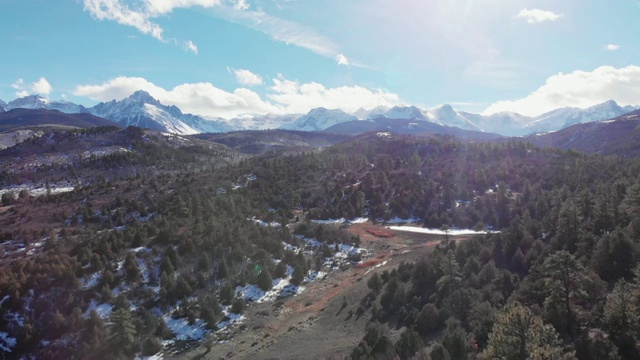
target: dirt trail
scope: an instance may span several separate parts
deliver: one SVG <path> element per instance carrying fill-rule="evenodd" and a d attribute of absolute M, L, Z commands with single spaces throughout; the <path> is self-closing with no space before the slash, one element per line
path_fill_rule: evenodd
<path fill-rule="evenodd" d="M 403 261 L 414 261 L 426 253 L 441 240 L 442 236 L 398 232 L 387 229 L 380 225 L 365 223 L 350 226 L 348 232 L 361 237 L 361 246 L 369 251 L 370 257 L 358 265 L 343 271 L 333 271 L 323 280 L 319 280 L 305 285 L 306 289 L 299 295 L 272 303 L 252 304 L 245 310 L 246 322 L 234 330 L 231 339 L 224 343 L 213 344 L 208 351 L 205 345 L 175 357 L 183 359 L 273 359 L 321 359 L 333 356 L 341 357 L 348 354 L 351 350 L 362 338 L 368 317 L 355 315 L 360 302 L 369 291 L 366 285 L 368 278 L 375 272 L 379 272 L 393 268 Z"/>

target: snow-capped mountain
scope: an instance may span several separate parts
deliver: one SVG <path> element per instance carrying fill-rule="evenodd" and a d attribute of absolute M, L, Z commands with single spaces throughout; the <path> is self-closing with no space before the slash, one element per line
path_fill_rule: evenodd
<path fill-rule="evenodd" d="M 499 134 L 507 136 L 520 136 L 528 133 L 524 126 L 532 121 L 530 117 L 511 112 L 502 112 L 486 116 L 484 115 L 465 112 L 460 112 L 460 114 L 477 126 L 480 129 L 485 132 Z"/>
<path fill-rule="evenodd" d="M 258 130 L 275 129 L 280 128 L 295 121 L 295 120 L 299 118 L 304 114 L 287 114 L 283 115 L 271 114 L 259 115 L 252 117 L 234 118 L 228 121 L 229 124 L 239 129 L 252 130 Z"/>
<path fill-rule="evenodd" d="M 88 110 L 93 114 L 108 119 L 124 126 L 136 126 L 183 135 L 200 133 L 205 132 L 223 132 L 237 130 L 225 122 L 213 120 L 207 120 L 199 116 L 188 114 L 183 114 L 179 108 L 175 106 L 165 106 L 144 91 L 136 91 L 134 94 L 120 101 L 101 102 Z"/>
<path fill-rule="evenodd" d="M 0 100 L 0 113 L 18 108 L 56 110 L 67 114 L 88 113 L 105 118 L 124 126 L 131 125 L 179 134 L 213 133 L 240 130 L 261 130 L 278 128 L 289 130 L 314 131 L 324 130 L 335 125 L 348 122 L 380 119 L 410 121 L 408 125 L 425 122 L 468 130 L 499 134 L 506 136 L 521 136 L 535 133 L 556 131 L 575 124 L 594 122 L 614 118 L 640 108 L 636 106 L 628 106 L 622 107 L 612 100 L 584 109 L 568 107 L 554 110 L 536 117 L 530 117 L 510 112 L 503 112 L 490 115 L 484 115 L 458 111 L 446 104 L 424 110 L 414 106 L 377 107 L 372 109 L 359 109 L 352 115 L 337 109 L 316 108 L 303 115 L 297 114 L 271 114 L 225 120 L 221 118 L 208 120 L 196 115 L 182 113 L 178 107 L 164 105 L 144 91 L 138 91 L 120 101 L 103 102 L 91 108 L 65 101 L 52 101 L 39 95 L 30 95 L 6 103 Z"/>
<path fill-rule="evenodd" d="M 67 114 L 80 113 L 84 113 L 88 111 L 84 106 L 65 101 L 52 101 L 39 95 L 28 95 L 28 96 L 16 99 L 5 105 L 6 110 L 10 110 L 18 108 L 29 109 L 37 109 L 56 110 Z"/>
<path fill-rule="evenodd" d="M 422 110 L 414 106 L 395 106 L 383 114 L 388 118 L 393 119 L 419 120 L 425 121 L 429 121 L 428 117 L 424 114 Z"/>
<path fill-rule="evenodd" d="M 316 131 L 323 130 L 337 124 L 350 121 L 359 120 L 356 116 L 348 114 L 341 110 L 337 109 L 329 110 L 325 108 L 315 108 L 310 111 L 307 114 L 300 117 L 293 122 L 285 125 L 281 127 L 282 129 L 304 131 Z"/>
<path fill-rule="evenodd" d="M 632 111 L 637 107 L 629 106 L 621 107 L 613 100 L 608 101 L 585 109 L 567 107 L 554 110 L 536 117 L 524 127 L 527 133 L 551 132 L 559 130 L 576 124 L 593 122 L 610 119 L 620 116 Z"/>
<path fill-rule="evenodd" d="M 471 121 L 463 114 L 455 110 L 447 104 L 427 109 L 426 114 L 428 120 L 442 125 L 456 127 L 467 130 L 480 131 L 483 130 Z"/>
<path fill-rule="evenodd" d="M 390 110 L 390 107 L 381 105 L 381 106 L 376 107 L 371 109 L 366 110 L 368 109 L 361 108 L 354 112 L 353 115 L 357 117 L 357 118 L 361 120 L 372 119 L 379 116 L 379 115 L 383 115 Z"/>

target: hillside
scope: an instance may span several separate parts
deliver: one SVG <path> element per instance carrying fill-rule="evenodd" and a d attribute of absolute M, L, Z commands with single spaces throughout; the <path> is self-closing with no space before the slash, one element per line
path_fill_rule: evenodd
<path fill-rule="evenodd" d="M 0 327 L 0 349 L 10 356 L 45 358 L 131 358 L 150 355 L 177 358 L 410 358 L 414 355 L 447 358 L 492 358 L 509 349 L 500 336 L 510 331 L 503 318 L 516 317 L 549 341 L 530 344 L 526 351 L 549 351 L 553 359 L 600 359 L 607 353 L 625 358 L 637 356 L 636 335 L 616 321 L 625 311 L 615 305 L 617 297 L 637 298 L 635 271 L 640 259 L 640 247 L 632 240 L 638 236 L 639 160 L 538 148 L 527 142 L 484 143 L 463 141 L 444 135 L 417 136 L 365 134 L 348 140 L 328 134 L 275 131 L 218 135 L 177 136 L 131 127 L 123 129 L 101 127 L 49 133 L 0 152 L 0 249 Z M 562 265 L 572 276 L 571 288 L 558 285 Z M 266 152 L 263 144 L 278 138 L 285 140 Z"/>
<path fill-rule="evenodd" d="M 100 126 L 116 126 L 113 122 L 87 113 L 69 114 L 63 113 L 55 110 L 37 109 L 27 109 L 17 108 L 4 112 L 0 112 L 0 132 L 37 127 L 54 127 L 58 126 L 76 128 L 86 128 Z"/>
<path fill-rule="evenodd" d="M 636 111 L 610 120 L 583 124 L 574 125 L 564 129 L 555 132 L 528 136 L 524 138 L 538 146 L 559 148 L 564 150 L 570 149 L 582 152 L 606 155 L 616 155 L 626 157 L 640 157 L 640 111 Z"/>
<path fill-rule="evenodd" d="M 407 119 L 395 119 L 384 116 L 380 116 L 370 120 L 359 120 L 340 123 L 332 126 L 324 130 L 323 132 L 340 134 L 357 135 L 369 132 L 381 131 L 385 132 L 387 131 L 398 134 L 410 135 L 433 134 L 450 135 L 467 140 L 488 140 L 501 137 L 500 135 L 469 130 L 459 129 L 461 128 L 447 126 L 427 121 L 422 121 Z"/>
<path fill-rule="evenodd" d="M 264 130 L 260 131 L 245 131 L 216 134 L 202 134 L 190 136 L 193 138 L 205 140 L 225 145 L 242 153 L 254 155 L 268 153 L 294 153 L 297 151 L 314 151 L 318 148 L 322 148 L 333 145 L 348 140 L 352 136 L 318 132 L 313 132 L 286 130 Z"/>

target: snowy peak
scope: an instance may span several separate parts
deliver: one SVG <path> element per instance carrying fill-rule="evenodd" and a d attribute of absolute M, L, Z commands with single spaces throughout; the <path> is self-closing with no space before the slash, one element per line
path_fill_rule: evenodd
<path fill-rule="evenodd" d="M 512 112 L 501 112 L 485 116 L 485 115 L 463 112 L 459 113 L 470 121 L 481 130 L 485 132 L 499 134 L 507 136 L 520 136 L 528 133 L 523 127 L 532 121 L 532 118 Z"/>
<path fill-rule="evenodd" d="M 330 110 L 325 108 L 315 108 L 310 111 L 307 114 L 300 117 L 293 122 L 285 125 L 281 127 L 282 129 L 304 131 L 316 131 L 323 130 L 337 124 L 352 121 L 358 120 L 357 116 L 350 115 L 341 110 L 337 109 Z"/>
<path fill-rule="evenodd" d="M 424 121 L 428 120 L 424 113 L 418 108 L 414 106 L 395 106 L 383 114 L 388 118 L 391 119 L 421 120 Z"/>
<path fill-rule="evenodd" d="M 39 95 L 30 95 L 25 97 L 19 98 L 12 101 L 8 104 L 6 104 L 5 109 L 10 110 L 18 108 L 27 109 L 37 109 L 56 110 L 67 114 L 78 113 L 84 113 L 88 111 L 82 106 L 66 101 L 52 101 Z"/>
<path fill-rule="evenodd" d="M 427 110 L 426 114 L 429 121 L 443 125 L 461 128 L 461 129 L 477 131 L 483 131 L 478 126 L 471 121 L 464 115 L 454 109 L 448 104 L 444 104 Z"/>
<path fill-rule="evenodd" d="M 0 112 L 4 112 L 7 111 L 7 104 L 3 101 L 0 99 Z"/>
<path fill-rule="evenodd" d="M 7 110 L 18 108 L 31 109 L 45 109 L 48 104 L 49 104 L 49 100 L 39 95 L 29 95 L 24 97 L 15 99 L 7 104 L 8 105 Z"/>
<path fill-rule="evenodd" d="M 130 101 L 149 104 L 156 105 L 161 105 L 161 104 L 158 100 L 154 98 L 147 92 L 143 90 L 138 90 L 123 101 L 126 101 L 127 99 Z"/>
<path fill-rule="evenodd" d="M 130 96 L 120 101 L 101 102 L 89 110 L 92 114 L 103 117 L 124 126 L 136 126 L 183 135 L 193 134 L 207 132 L 223 132 L 237 130 L 224 121 L 208 120 L 198 116 L 189 114 L 183 114 L 177 106 L 166 106 L 162 104 L 148 93 L 144 91 L 137 91 Z"/>
<path fill-rule="evenodd" d="M 593 122 L 611 119 L 629 112 L 629 107 L 620 107 L 614 100 L 610 100 L 603 103 L 592 106 L 584 109 L 568 107 L 555 110 L 541 115 L 533 119 L 534 120 L 525 126 L 528 133 L 551 132 L 559 130 L 576 124 Z"/>
<path fill-rule="evenodd" d="M 376 107 L 371 109 L 367 109 L 361 108 L 359 109 L 355 112 L 352 114 L 361 120 L 370 119 L 371 119 L 381 115 L 383 115 L 388 111 L 390 110 L 390 107 L 381 105 L 381 106 Z"/>

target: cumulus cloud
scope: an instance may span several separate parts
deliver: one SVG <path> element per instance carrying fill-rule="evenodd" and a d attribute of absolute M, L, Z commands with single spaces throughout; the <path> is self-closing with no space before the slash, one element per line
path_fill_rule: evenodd
<path fill-rule="evenodd" d="M 555 21 L 559 19 L 565 15 L 561 13 L 557 14 L 551 11 L 547 11 L 538 9 L 533 9 L 523 8 L 514 18 L 522 19 L 526 20 L 529 24 L 534 24 L 541 23 L 547 21 Z"/>
<path fill-rule="evenodd" d="M 616 44 L 608 44 L 604 46 L 604 49 L 610 51 L 615 51 L 620 49 L 620 46 Z"/>
<path fill-rule="evenodd" d="M 360 108 L 371 108 L 382 105 L 391 106 L 402 103 L 397 95 L 378 90 L 354 86 L 348 86 L 329 88 L 317 83 L 299 83 L 280 76 L 274 80 L 265 99 L 251 89 L 241 88 L 228 92 L 206 82 L 181 84 L 169 90 L 163 88 L 141 77 L 119 77 L 98 85 L 78 85 L 73 93 L 77 96 L 84 96 L 101 101 L 120 100 L 139 90 L 145 90 L 164 104 L 177 106 L 185 112 L 196 114 L 209 118 L 230 118 L 249 115 L 269 114 L 304 113 L 316 107 L 339 108 L 350 113 Z"/>
<path fill-rule="evenodd" d="M 279 78 L 273 79 L 274 85 L 270 88 L 271 93 L 266 96 L 277 103 L 284 105 L 289 113 L 303 113 L 318 107 L 323 107 L 331 109 L 338 108 L 346 112 L 352 113 L 361 108 L 370 109 L 379 106 L 394 106 L 402 103 L 398 95 L 377 89 L 370 89 L 358 86 L 344 86 L 332 88 L 327 88 L 323 85 L 315 82 L 299 84 L 299 82 L 288 80 L 282 76 L 277 77 Z"/>
<path fill-rule="evenodd" d="M 611 66 L 601 66 L 592 71 L 584 71 L 578 70 L 567 74 L 559 73 L 548 78 L 545 84 L 524 98 L 513 100 L 499 101 L 489 106 L 483 113 L 487 115 L 503 111 L 517 112 L 524 115 L 535 116 L 562 107 L 574 107 L 585 108 L 613 99 L 621 105 L 637 105 L 640 101 L 640 67 L 632 65 L 622 68 L 615 68 Z"/>
<path fill-rule="evenodd" d="M 228 71 L 234 73 L 236 80 L 240 85 L 245 86 L 255 86 L 263 84 L 263 80 L 261 76 L 254 73 L 248 70 L 244 69 L 236 69 L 228 68 Z"/>
<path fill-rule="evenodd" d="M 47 96 L 52 92 L 52 87 L 46 78 L 42 77 L 37 81 L 30 84 L 25 84 L 22 78 L 19 79 L 10 86 L 16 90 L 16 97 L 24 97 L 33 94 L 37 94 Z"/>

